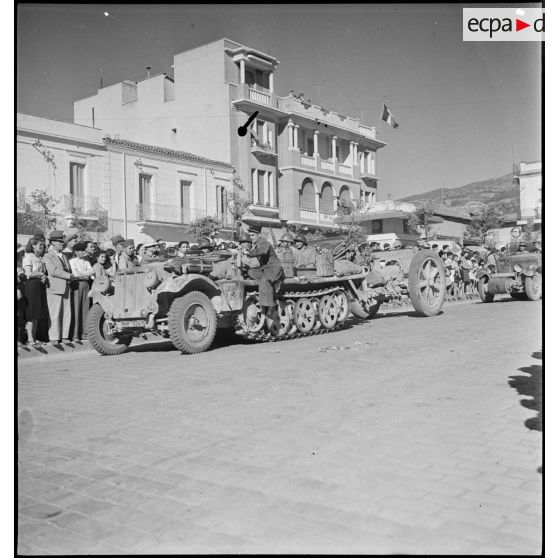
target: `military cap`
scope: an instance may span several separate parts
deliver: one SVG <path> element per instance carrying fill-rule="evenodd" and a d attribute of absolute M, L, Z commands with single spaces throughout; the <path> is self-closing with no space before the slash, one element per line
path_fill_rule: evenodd
<path fill-rule="evenodd" d="M 252 241 L 251 237 L 249 235 L 246 231 L 241 231 L 239 237 L 239 243 L 251 243 Z"/>
<path fill-rule="evenodd" d="M 288 233 L 284 233 L 280 239 L 280 241 L 294 243 L 294 239 L 292 235 Z"/>
<path fill-rule="evenodd" d="M 250 233 L 254 233 L 259 234 L 261 231 L 261 226 L 255 225 L 249 225 L 248 228 L 248 232 Z"/>
<path fill-rule="evenodd" d="M 132 239 L 123 239 L 123 247 L 126 248 L 130 246 L 134 246 L 134 240 Z"/>
<path fill-rule="evenodd" d="M 49 235 L 49 241 L 58 241 L 63 242 L 65 241 L 64 232 L 59 230 L 53 230 Z"/>
<path fill-rule="evenodd" d="M 295 236 L 294 240 L 295 242 L 299 241 L 305 243 L 303 244 L 307 244 L 307 240 L 304 234 L 300 233 L 299 233 Z"/>
<path fill-rule="evenodd" d="M 393 244 L 393 248 L 395 249 L 403 247 L 401 241 L 397 240 L 395 240 Z"/>
<path fill-rule="evenodd" d="M 115 236 L 111 238 L 112 243 L 115 247 L 118 243 L 125 242 L 126 239 L 120 235 L 115 235 Z"/>
<path fill-rule="evenodd" d="M 78 238 L 78 234 L 76 233 L 75 233 L 68 235 L 65 239 L 66 244 L 68 242 L 69 242 L 74 239 Z"/>

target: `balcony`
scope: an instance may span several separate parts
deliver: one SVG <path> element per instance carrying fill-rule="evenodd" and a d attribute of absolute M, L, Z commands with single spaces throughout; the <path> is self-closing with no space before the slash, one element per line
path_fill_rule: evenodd
<path fill-rule="evenodd" d="M 271 206 L 268 201 L 268 204 L 253 203 L 248 206 L 248 210 L 254 215 L 264 217 L 268 217 L 277 218 L 279 215 L 279 208 L 276 206 Z"/>
<path fill-rule="evenodd" d="M 326 227 L 338 227 L 336 220 L 337 214 L 328 212 L 320 211 L 314 209 L 310 209 L 299 207 L 299 220 L 304 223 Z"/>
<path fill-rule="evenodd" d="M 339 174 L 341 174 L 352 177 L 352 166 L 339 164 L 338 166 Z"/>
<path fill-rule="evenodd" d="M 70 194 L 63 197 L 63 208 L 66 219 L 77 217 L 87 220 L 99 220 L 103 211 L 103 209 L 99 203 L 98 197 L 94 196 L 82 196 Z"/>
<path fill-rule="evenodd" d="M 239 109 L 249 113 L 253 112 L 255 108 L 263 116 L 273 118 L 280 116 L 284 116 L 284 112 L 278 109 L 277 104 L 277 99 L 276 95 L 268 90 L 258 86 L 251 86 L 247 84 L 231 84 L 231 93 L 234 99 L 233 103 Z"/>
<path fill-rule="evenodd" d="M 174 205 L 170 205 L 150 203 L 137 204 L 136 217 L 138 221 L 145 222 L 170 223 L 173 224 L 190 224 L 196 220 L 207 215 L 206 211 L 192 208 L 184 208 Z"/>
<path fill-rule="evenodd" d="M 277 157 L 277 154 L 273 146 L 268 143 L 256 138 L 252 137 L 251 140 L 251 151 L 254 155 L 259 156 L 266 156 Z"/>

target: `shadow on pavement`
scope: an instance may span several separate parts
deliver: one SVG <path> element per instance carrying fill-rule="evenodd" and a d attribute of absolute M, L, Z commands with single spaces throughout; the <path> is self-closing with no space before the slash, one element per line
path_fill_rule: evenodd
<path fill-rule="evenodd" d="M 516 389 L 519 395 L 524 395 L 530 397 L 527 399 L 521 399 L 521 404 L 525 407 L 536 412 L 536 416 L 528 419 L 525 422 L 526 427 L 532 430 L 536 430 L 542 432 L 542 417 L 543 409 L 542 386 L 542 365 L 533 365 L 517 369 L 528 376 L 523 375 L 519 376 L 510 376 L 509 384 L 512 388 Z M 532 358 L 542 360 L 542 351 L 532 353 Z"/>

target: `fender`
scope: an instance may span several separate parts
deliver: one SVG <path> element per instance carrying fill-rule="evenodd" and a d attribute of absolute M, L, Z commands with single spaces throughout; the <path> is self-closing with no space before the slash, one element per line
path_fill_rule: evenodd
<path fill-rule="evenodd" d="M 112 317 L 114 310 L 113 296 L 109 293 L 110 294 L 102 294 L 94 290 L 90 290 L 89 296 L 92 300 L 93 304 L 98 303 L 103 309 L 105 313 Z"/>
<path fill-rule="evenodd" d="M 492 271 L 487 267 L 481 267 L 483 268 L 478 268 L 475 272 L 475 276 L 478 280 L 479 279 L 485 276 L 486 276 L 489 280 L 492 275 Z"/>
<path fill-rule="evenodd" d="M 204 275 L 192 273 L 190 274 L 181 275 L 168 283 L 165 289 L 166 291 L 179 294 L 185 291 L 199 290 L 211 297 L 219 294 L 220 288 L 216 282 Z"/>

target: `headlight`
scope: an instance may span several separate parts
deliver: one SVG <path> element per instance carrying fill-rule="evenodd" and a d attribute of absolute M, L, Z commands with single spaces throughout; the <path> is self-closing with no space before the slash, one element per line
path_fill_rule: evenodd
<path fill-rule="evenodd" d="M 518 273 L 522 271 L 522 267 L 518 264 L 515 264 L 514 267 L 514 271 Z"/>

